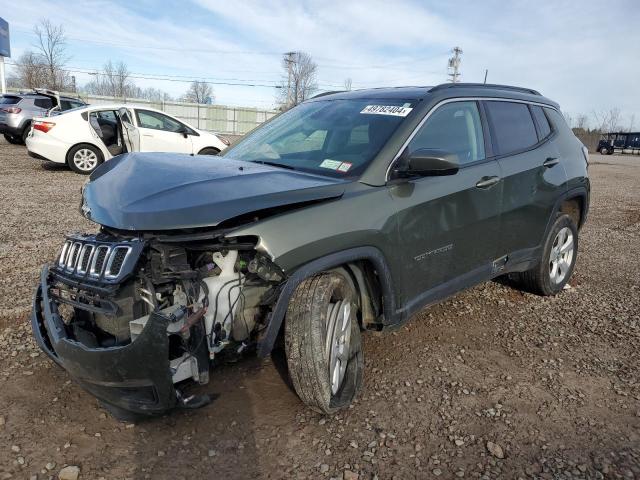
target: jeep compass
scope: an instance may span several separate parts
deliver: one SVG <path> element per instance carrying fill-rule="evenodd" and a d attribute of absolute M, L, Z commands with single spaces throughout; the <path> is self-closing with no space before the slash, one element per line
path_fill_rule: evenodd
<path fill-rule="evenodd" d="M 319 412 L 330 413 L 350 405 L 363 383 L 362 334 L 397 327 L 424 307 L 471 286 L 509 273 L 523 289 L 542 295 L 558 295 L 571 277 L 577 259 L 579 232 L 587 216 L 590 189 L 587 152 L 563 119 L 557 104 L 531 89 L 495 85 L 449 84 L 432 87 L 381 88 L 319 95 L 277 116 L 216 157 L 130 152 L 97 167 L 83 189 L 80 213 L 98 225 L 97 233 L 69 234 L 55 260 L 43 268 L 34 299 L 32 321 L 34 336 L 42 349 L 117 417 L 159 415 L 175 407 L 194 408 L 208 403 L 207 395 L 195 395 L 191 385 L 208 383 L 211 366 L 225 359 L 254 354 L 265 358 L 275 349 L 285 354 L 292 385 L 303 402 Z"/>

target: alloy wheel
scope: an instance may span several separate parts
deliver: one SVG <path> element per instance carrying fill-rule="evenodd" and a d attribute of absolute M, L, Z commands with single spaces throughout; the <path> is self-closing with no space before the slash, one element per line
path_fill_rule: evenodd
<path fill-rule="evenodd" d="M 572 264 L 575 248 L 573 233 L 568 227 L 563 227 L 557 234 L 552 245 L 549 261 L 549 273 L 551 281 L 556 284 L 560 284 L 567 276 Z"/>
<path fill-rule="evenodd" d="M 91 171 L 97 166 L 98 160 L 96 153 L 89 149 L 85 148 L 81 148 L 74 154 L 73 159 L 74 164 L 79 170 L 86 171 Z"/>
<path fill-rule="evenodd" d="M 343 382 L 349 358 L 350 350 L 352 313 L 351 308 L 351 303 L 347 300 L 341 300 L 330 303 L 328 307 L 327 320 L 326 350 L 329 361 L 329 376 L 331 384 L 331 391 L 334 396 L 338 392 Z"/>

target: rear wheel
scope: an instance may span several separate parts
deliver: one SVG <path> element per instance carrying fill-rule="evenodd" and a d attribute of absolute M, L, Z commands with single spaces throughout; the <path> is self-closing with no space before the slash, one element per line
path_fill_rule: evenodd
<path fill-rule="evenodd" d="M 26 144 L 26 140 L 29 134 L 31 129 L 31 125 L 29 123 L 24 129 L 21 136 L 21 142 L 22 144 Z"/>
<path fill-rule="evenodd" d="M 4 137 L 6 141 L 12 144 L 16 145 L 21 143 L 21 142 L 20 138 L 9 134 L 4 134 Z"/>
<path fill-rule="evenodd" d="M 331 272 L 326 272 L 314 276 L 301 283 L 295 291 L 290 300 L 286 316 L 285 333 L 285 348 L 290 377 L 297 393 L 303 402 L 313 409 L 322 413 L 330 414 L 351 404 L 362 384 L 364 364 L 359 324 L 357 318 L 356 294 L 352 286 L 342 274 Z"/>
<path fill-rule="evenodd" d="M 93 172 L 104 160 L 102 154 L 97 147 L 86 144 L 74 146 L 67 155 L 67 163 L 72 170 L 77 173 L 87 175 Z"/>
<path fill-rule="evenodd" d="M 538 265 L 530 270 L 520 274 L 521 281 L 526 290 L 545 296 L 555 295 L 561 291 L 567 283 L 573 272 L 577 256 L 578 242 L 578 229 L 569 215 L 563 214 L 558 216 L 551 229 L 545 242 L 541 259 Z"/>

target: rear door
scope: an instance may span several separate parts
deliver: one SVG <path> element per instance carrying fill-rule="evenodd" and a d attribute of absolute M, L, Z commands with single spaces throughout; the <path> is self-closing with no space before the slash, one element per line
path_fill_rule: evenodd
<path fill-rule="evenodd" d="M 525 257 L 530 254 L 532 249 L 540 245 L 556 201 L 566 184 L 566 174 L 558 151 L 553 140 L 556 136 L 542 107 L 518 102 L 496 100 L 484 102 L 492 134 L 494 150 L 497 154 L 503 177 L 503 214 L 498 256 L 508 255 L 512 256 L 511 261 L 517 262 L 519 255 Z"/>
<path fill-rule="evenodd" d="M 456 290 L 462 286 L 490 276 L 492 262 L 496 256 L 496 247 L 499 237 L 502 191 L 500 167 L 487 149 L 479 104 L 475 101 L 457 101 L 437 107 L 407 146 L 410 153 L 420 148 L 438 149 L 457 154 L 460 161 L 460 169 L 455 175 L 418 178 L 392 186 L 390 192 L 397 206 L 398 216 L 399 241 L 405 261 L 405 290 L 409 296 L 404 300 L 420 302 L 426 292 L 439 286 L 443 292 Z"/>
<path fill-rule="evenodd" d="M 192 135 L 193 131 L 187 126 L 168 116 L 161 113 L 142 109 L 135 109 L 135 113 L 138 127 L 140 132 L 140 147 L 141 151 L 169 152 L 186 153 L 190 154 L 193 153 Z"/>
<path fill-rule="evenodd" d="M 122 129 L 123 139 L 128 152 L 135 152 L 140 151 L 140 135 L 138 129 L 133 122 L 131 115 L 131 111 L 125 107 L 119 109 L 118 114 Z"/>

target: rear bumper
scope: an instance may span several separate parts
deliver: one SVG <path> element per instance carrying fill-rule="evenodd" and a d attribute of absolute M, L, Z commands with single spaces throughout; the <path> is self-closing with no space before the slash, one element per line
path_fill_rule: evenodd
<path fill-rule="evenodd" d="M 122 347 L 90 348 L 71 337 L 58 312 L 58 304 L 49 294 L 49 270 L 46 265 L 42 270 L 40 282 L 35 292 L 31 322 L 35 339 L 42 350 L 55 362 L 67 371 L 78 384 L 106 404 L 137 414 L 150 415 L 161 415 L 177 405 L 177 397 L 172 381 L 169 365 L 169 341 L 166 333 L 168 320 L 160 315 L 152 314 L 144 329 L 134 342 Z"/>
<path fill-rule="evenodd" d="M 48 134 L 39 132 L 35 133 L 33 132 L 26 138 L 26 146 L 31 157 L 45 159 L 57 163 L 66 163 L 66 155 L 70 147 L 70 146 L 52 137 L 47 137 Z"/>
<path fill-rule="evenodd" d="M 4 123 L 0 123 L 0 134 L 6 134 L 19 137 L 22 135 L 22 129 L 18 126 L 14 126 Z"/>

